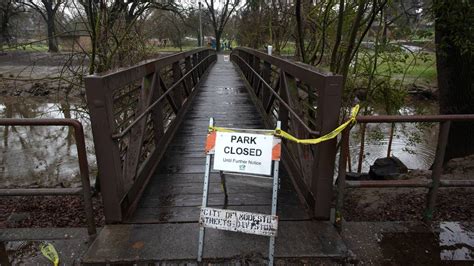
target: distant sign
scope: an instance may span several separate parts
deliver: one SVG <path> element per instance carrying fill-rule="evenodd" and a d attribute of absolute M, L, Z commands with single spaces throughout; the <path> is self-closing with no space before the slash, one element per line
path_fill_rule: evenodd
<path fill-rule="evenodd" d="M 264 175 L 270 175 L 271 173 L 272 154 L 273 142 L 273 136 L 260 134 L 237 133 L 231 132 L 217 132 L 215 143 L 214 170 L 217 170 L 255 174 Z"/>
<path fill-rule="evenodd" d="M 204 227 L 217 229 L 252 234 L 267 236 L 276 236 L 278 225 L 278 217 L 276 216 L 261 214 L 231 210 L 208 208 L 202 208 L 200 215 L 200 225 Z"/>

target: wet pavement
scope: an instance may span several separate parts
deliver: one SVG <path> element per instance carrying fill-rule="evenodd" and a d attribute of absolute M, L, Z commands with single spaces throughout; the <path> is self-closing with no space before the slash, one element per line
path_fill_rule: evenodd
<path fill-rule="evenodd" d="M 428 226 L 418 222 L 344 222 L 341 236 L 349 251 L 346 258 L 332 257 L 311 259 L 307 257 L 289 258 L 291 254 L 304 254 L 316 248 L 315 241 L 309 237 L 303 222 L 290 231 L 281 233 L 280 238 L 295 238 L 302 242 L 301 246 L 293 246 L 283 242 L 277 245 L 277 264 L 336 265 L 343 263 L 365 265 L 474 265 L 474 222 L 438 222 Z M 118 225 L 106 226 L 103 233 L 92 247 L 95 256 L 89 256 L 83 263 L 90 263 L 104 261 L 136 261 L 182 263 L 197 265 L 195 258 L 197 243 L 192 236 L 197 235 L 196 227 L 189 223 L 182 226 L 177 224 L 133 225 Z M 4 265 L 7 259 L 11 264 L 26 264 L 47 265 L 49 261 L 39 252 L 38 243 L 52 243 L 58 252 L 62 265 L 76 265 L 83 259 L 82 255 L 90 243 L 85 229 L 40 228 L 42 229 L 0 229 L 0 264 Z M 266 250 L 266 239 L 262 237 L 257 241 L 248 241 L 243 234 L 239 234 L 241 239 L 237 246 L 232 247 L 232 244 L 224 241 L 211 243 L 220 247 L 212 254 L 215 258 L 212 262 L 223 265 L 223 257 L 231 258 L 225 262 L 237 264 L 264 264 L 266 259 L 260 254 Z M 331 248 L 331 241 L 327 234 L 332 226 L 328 223 L 319 229 L 319 237 L 327 240 L 326 248 Z M 243 246 L 253 247 L 254 253 L 243 255 L 239 253 Z M 209 231 L 211 239 L 216 234 L 238 234 L 233 232 Z M 1 249 L 3 245 L 7 251 Z"/>
<path fill-rule="evenodd" d="M 86 229 L 80 228 L 37 228 L 25 229 L 0 229 L 0 265 L 53 265 L 50 261 L 44 257 L 39 248 L 40 244 L 45 243 L 49 243 L 53 245 L 59 256 L 60 265 L 80 265 L 80 259 L 90 243 L 89 237 Z"/>
<path fill-rule="evenodd" d="M 418 222 L 348 222 L 343 224 L 343 230 L 341 235 L 352 254 L 352 262 L 356 263 L 378 265 L 473 265 L 474 261 L 474 223 L 470 222 L 438 222 L 428 226 Z"/>

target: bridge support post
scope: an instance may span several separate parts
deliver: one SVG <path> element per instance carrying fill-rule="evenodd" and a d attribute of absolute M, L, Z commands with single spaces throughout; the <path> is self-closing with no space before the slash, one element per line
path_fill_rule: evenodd
<path fill-rule="evenodd" d="M 264 61 L 263 65 L 263 69 L 262 74 L 263 78 L 268 84 L 272 85 L 271 77 L 272 71 L 270 62 Z M 267 102 L 271 95 L 271 93 L 269 90 L 269 89 L 262 85 L 261 89 L 262 91 L 261 98 L 261 102 L 265 104 L 263 105 L 266 106 L 265 103 Z"/>
<path fill-rule="evenodd" d="M 95 76 L 85 77 L 85 85 L 89 111 L 90 111 L 91 123 L 99 173 L 99 179 L 104 207 L 104 214 L 106 223 L 120 222 L 123 217 L 120 203 L 124 193 L 124 183 L 121 166 L 118 143 L 111 138 L 114 132 L 115 126 L 113 115 L 113 104 L 111 94 L 100 77 Z"/>
<path fill-rule="evenodd" d="M 315 146 L 314 162 L 312 168 L 311 191 L 315 200 L 314 204 L 313 213 L 314 218 L 318 219 L 327 220 L 330 218 L 330 212 L 333 193 L 333 180 L 335 164 L 335 158 L 337 150 L 336 145 L 338 140 L 334 139 L 332 140 L 323 142 Z M 342 91 L 342 78 L 339 76 L 329 76 L 324 80 L 324 84 L 319 89 L 317 117 L 317 127 L 320 129 L 321 135 L 327 134 L 333 130 L 338 126 L 341 103 Z"/>

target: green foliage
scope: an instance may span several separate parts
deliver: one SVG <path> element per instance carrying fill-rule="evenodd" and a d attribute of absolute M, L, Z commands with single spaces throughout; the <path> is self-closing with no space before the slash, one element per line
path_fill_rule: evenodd
<path fill-rule="evenodd" d="M 433 9 L 436 19 L 437 26 L 442 31 L 447 33 L 440 42 L 439 44 L 450 47 L 455 47 L 460 50 L 462 56 L 474 56 L 474 2 L 467 0 L 436 0 L 433 5 Z"/>

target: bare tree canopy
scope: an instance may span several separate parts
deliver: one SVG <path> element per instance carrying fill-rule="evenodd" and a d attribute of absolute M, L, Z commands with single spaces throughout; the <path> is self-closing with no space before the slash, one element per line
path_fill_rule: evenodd
<path fill-rule="evenodd" d="M 205 4 L 206 4 L 208 16 L 211 22 L 212 27 L 213 27 L 216 40 L 216 48 L 219 52 L 221 48 L 221 38 L 224 31 L 225 27 L 232 15 L 240 6 L 241 2 L 240 0 L 224 0 L 223 4 L 215 0 L 204 0 Z"/>
<path fill-rule="evenodd" d="M 12 37 L 10 33 L 10 20 L 17 15 L 25 11 L 22 5 L 19 4 L 18 1 L 12 0 L 2 0 L 0 3 L 0 29 L 1 33 L 0 40 L 0 49 L 2 49 L 5 42 L 9 46 Z"/>
<path fill-rule="evenodd" d="M 60 7 L 65 4 L 66 4 L 67 0 L 39 0 L 41 1 L 33 0 L 21 0 L 21 3 L 31 8 L 40 14 L 46 23 L 47 24 L 48 46 L 48 52 L 58 52 L 59 48 L 57 39 L 56 16 Z"/>

